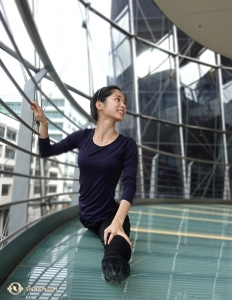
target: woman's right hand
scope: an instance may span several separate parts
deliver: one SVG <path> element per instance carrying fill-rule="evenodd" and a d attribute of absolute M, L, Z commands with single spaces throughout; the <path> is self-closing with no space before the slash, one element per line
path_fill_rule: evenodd
<path fill-rule="evenodd" d="M 33 105 L 30 106 L 30 108 L 33 112 L 37 120 L 42 123 L 46 123 L 47 121 L 46 117 L 42 109 L 38 104 L 39 103 L 33 102 L 32 101 Z"/>

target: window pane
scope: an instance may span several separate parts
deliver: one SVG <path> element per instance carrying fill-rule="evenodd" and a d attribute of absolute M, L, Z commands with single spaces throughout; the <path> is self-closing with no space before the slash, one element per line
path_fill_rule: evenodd
<path fill-rule="evenodd" d="M 53 139 L 58 140 L 56 141 L 60 141 L 62 139 L 62 135 L 58 134 L 50 134 L 49 136 Z"/>
<path fill-rule="evenodd" d="M 15 151 L 14 150 L 7 147 L 6 146 L 5 154 L 5 158 L 14 159 L 15 155 Z"/>
<path fill-rule="evenodd" d="M 56 127 L 52 124 L 49 123 L 49 130 L 58 130 L 57 127 Z M 56 122 L 56 125 L 62 129 L 63 129 L 63 123 Z"/>
<path fill-rule="evenodd" d="M 11 172 L 13 172 L 14 171 L 14 167 L 12 166 L 4 166 L 4 171 Z M 4 177 L 12 177 L 12 175 L 10 174 L 4 174 Z"/>
<path fill-rule="evenodd" d="M 58 176 L 58 174 L 53 172 L 50 172 L 50 178 L 57 178 Z"/>
<path fill-rule="evenodd" d="M 7 131 L 7 139 L 14 141 L 16 141 L 16 132 L 11 130 L 11 129 L 8 128 Z"/>
<path fill-rule="evenodd" d="M 64 99 L 52 99 L 52 101 L 56 106 L 60 107 L 64 107 Z M 46 106 L 51 107 L 53 107 L 52 104 L 43 99 L 43 101 L 46 101 Z"/>
<path fill-rule="evenodd" d="M 51 193 L 55 193 L 57 191 L 57 187 L 55 186 L 49 186 L 49 191 L 47 192 Z"/>
<path fill-rule="evenodd" d="M 10 185 L 3 184 L 2 186 L 2 190 L 1 195 L 4 196 L 9 194 L 9 191 Z"/>
<path fill-rule="evenodd" d="M 0 137 L 4 138 L 5 128 L 1 126 L 0 127 Z"/>
<path fill-rule="evenodd" d="M 39 194 L 40 192 L 40 187 L 38 186 L 34 186 L 34 194 Z"/>

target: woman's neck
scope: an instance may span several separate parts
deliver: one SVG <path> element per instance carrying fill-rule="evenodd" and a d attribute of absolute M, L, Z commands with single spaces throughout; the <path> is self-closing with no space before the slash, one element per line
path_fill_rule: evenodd
<path fill-rule="evenodd" d="M 93 139 L 96 144 L 100 145 L 106 145 L 110 143 L 115 140 L 118 136 L 119 134 L 115 131 L 115 127 L 114 124 L 105 124 L 101 122 L 99 123 L 98 121 L 94 134 Z"/>

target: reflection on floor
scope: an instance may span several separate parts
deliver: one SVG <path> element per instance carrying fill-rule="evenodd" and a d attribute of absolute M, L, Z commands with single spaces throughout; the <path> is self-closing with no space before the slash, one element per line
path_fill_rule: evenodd
<path fill-rule="evenodd" d="M 129 214 L 132 228 L 131 239 L 133 246 L 133 254 L 130 262 L 131 268 L 131 276 L 124 282 L 118 285 L 108 285 L 102 278 L 100 265 L 103 252 L 103 247 L 95 235 L 82 227 L 78 219 L 71 221 L 54 232 L 44 240 L 34 249 L 28 255 L 15 270 L 2 288 L 0 294 L 0 300 L 11 299 L 87 299 L 91 300 L 130 299 L 184 300 L 193 299 L 201 300 L 206 299 L 221 300 L 232 299 L 232 208 L 225 206 L 213 205 L 209 206 L 203 205 L 159 205 L 155 206 L 133 206 Z M 17 296 L 12 295 L 7 289 L 14 282 L 22 286 L 24 290 Z"/>

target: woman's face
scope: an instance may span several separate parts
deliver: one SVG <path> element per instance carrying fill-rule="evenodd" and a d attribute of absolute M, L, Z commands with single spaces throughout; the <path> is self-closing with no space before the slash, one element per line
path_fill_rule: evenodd
<path fill-rule="evenodd" d="M 126 100 L 123 93 L 119 90 L 114 90 L 113 92 L 106 100 L 103 104 L 103 109 L 102 109 L 104 116 L 106 116 L 114 119 L 116 122 L 119 121 L 123 120 L 124 117 L 126 112 Z"/>

